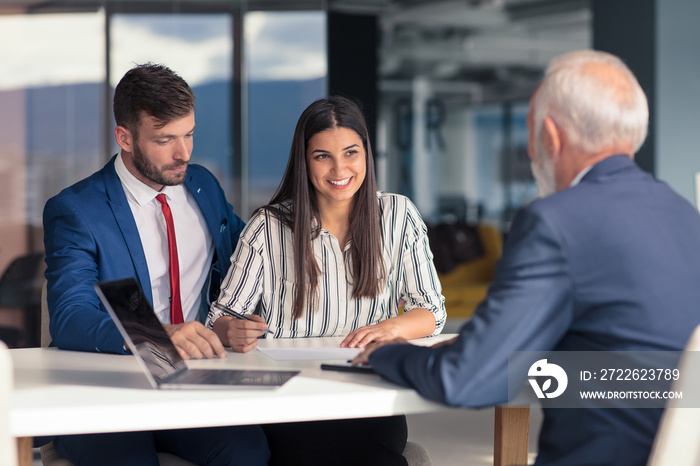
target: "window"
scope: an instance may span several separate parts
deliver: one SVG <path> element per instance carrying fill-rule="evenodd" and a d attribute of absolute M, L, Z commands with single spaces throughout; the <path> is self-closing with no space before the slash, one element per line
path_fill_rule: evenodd
<path fill-rule="evenodd" d="M 65 187 L 95 171 L 102 163 L 102 84 L 104 80 L 104 14 L 100 12 L 0 16 L 0 43 L 15 45 L 0 48 L 0 59 L 4 71 L 0 77 L 0 192 L 0 272 L 14 258 L 27 252 L 42 250 L 42 214 L 45 201 Z"/>
<path fill-rule="evenodd" d="M 178 73 L 191 85 L 196 97 L 196 131 L 193 161 L 209 168 L 217 177 L 238 214 L 246 219 L 253 209 L 269 201 L 284 172 L 295 124 L 302 110 L 314 100 L 326 95 L 326 12 L 321 10 L 251 10 L 253 1 L 238 4 L 188 1 L 128 2 L 95 2 L 94 11 L 75 12 L 70 5 L 54 5 L 50 14 L 40 13 L 41 5 L 28 14 L 0 14 L 0 43 L 15 45 L 0 48 L 3 71 L 0 80 L 0 272 L 16 256 L 43 249 L 42 214 L 46 199 L 96 171 L 119 150 L 113 136 L 112 94 L 120 78 L 132 65 L 149 61 L 163 63 Z M 279 3 L 275 8 L 289 8 L 287 3 Z"/>
<path fill-rule="evenodd" d="M 193 90 L 196 99 L 195 110 L 196 127 L 192 162 L 203 165 L 215 174 L 225 191 L 231 194 L 232 186 L 233 144 L 231 131 L 232 99 L 232 73 L 233 27 L 231 15 L 226 14 L 115 14 L 110 21 L 111 46 L 110 51 L 110 86 L 113 90 L 125 72 L 137 64 L 151 62 L 164 64 L 184 78 Z M 113 154 L 119 150 L 117 144 L 112 140 Z"/>
<path fill-rule="evenodd" d="M 247 215 L 256 208 L 268 203 L 281 180 L 288 160 L 293 133 L 300 114 L 312 102 L 326 95 L 327 79 L 326 40 L 326 14 L 320 11 L 300 12 L 248 12 L 245 17 L 245 67 L 247 71 L 248 171 L 248 190 Z"/>

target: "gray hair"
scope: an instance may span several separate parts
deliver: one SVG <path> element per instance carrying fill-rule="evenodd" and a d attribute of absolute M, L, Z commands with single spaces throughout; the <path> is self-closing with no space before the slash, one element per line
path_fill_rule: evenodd
<path fill-rule="evenodd" d="M 535 134 L 540 137 L 545 116 L 549 116 L 565 134 L 572 145 L 586 152 L 591 153 L 625 144 L 630 144 L 635 154 L 646 139 L 649 116 L 646 96 L 634 75 L 620 59 L 608 53 L 590 50 L 583 50 L 565 54 L 555 58 L 550 62 L 543 79 L 533 98 L 533 118 Z M 620 73 L 620 84 L 602 79 L 589 71 L 591 63 L 610 66 Z"/>

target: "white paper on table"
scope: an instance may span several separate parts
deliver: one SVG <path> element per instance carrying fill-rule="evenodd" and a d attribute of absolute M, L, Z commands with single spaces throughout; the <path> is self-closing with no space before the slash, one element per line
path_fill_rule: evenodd
<path fill-rule="evenodd" d="M 336 360 L 351 360 L 363 350 L 359 348 L 323 347 L 300 347 L 278 348 L 266 348 L 258 347 L 258 349 L 266 355 L 278 361 L 313 360 L 327 361 Z"/>

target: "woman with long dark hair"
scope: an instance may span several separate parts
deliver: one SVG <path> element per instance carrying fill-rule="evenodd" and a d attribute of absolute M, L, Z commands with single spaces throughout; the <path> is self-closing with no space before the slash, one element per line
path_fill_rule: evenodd
<path fill-rule="evenodd" d="M 418 338 L 439 333 L 444 325 L 446 314 L 441 289 L 433 263 L 425 226 L 415 206 L 406 197 L 377 192 L 372 155 L 365 120 L 358 106 L 343 96 L 317 100 L 303 112 L 296 127 L 285 175 L 270 203 L 255 212 L 242 233 L 220 293 L 217 304 L 248 315 L 252 321 L 231 318 L 212 306 L 207 321 L 223 343 L 240 352 L 250 351 L 257 345 L 259 336 L 269 326 L 274 338 L 328 336 L 346 336 L 340 346 L 362 347 L 371 342 L 397 337 Z M 269 465 L 407 465 L 402 453 L 408 440 L 405 415 L 378 418 L 263 425 L 272 454 Z M 404 313 L 398 313 L 403 302 Z"/>
<path fill-rule="evenodd" d="M 224 343 L 240 353 L 255 347 L 263 330 L 269 326 L 275 337 L 347 336 L 340 346 L 362 347 L 371 342 L 395 337 L 418 338 L 440 333 L 445 321 L 444 299 L 433 263 L 425 227 L 415 206 L 404 196 L 377 192 L 372 155 L 365 120 L 359 107 L 347 98 L 335 96 L 312 103 L 302 114 L 295 130 L 288 164 L 282 182 L 269 204 L 257 210 L 242 233 L 238 246 L 231 259 L 232 265 L 223 283 L 218 304 L 246 314 L 253 312 L 260 300 L 260 315 L 250 315 L 254 322 L 230 318 L 213 306 L 207 321 Z M 405 313 L 398 314 L 402 302 Z"/>

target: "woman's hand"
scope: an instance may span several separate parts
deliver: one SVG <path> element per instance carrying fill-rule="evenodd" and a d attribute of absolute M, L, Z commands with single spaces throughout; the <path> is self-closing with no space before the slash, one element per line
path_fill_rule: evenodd
<path fill-rule="evenodd" d="M 229 346 L 236 352 L 240 352 L 244 353 L 254 349 L 257 345 L 260 337 L 268 327 L 263 318 L 253 314 L 246 315 L 255 322 L 248 321 L 227 316 L 222 316 L 215 321 L 213 327 L 214 331 L 221 339 L 224 344 Z"/>
<path fill-rule="evenodd" d="M 412 339 L 426 337 L 435 331 L 435 318 L 431 312 L 424 308 L 415 308 L 400 315 L 380 322 L 376 324 L 367 326 L 361 327 L 350 333 L 346 337 L 340 345 L 342 347 L 357 348 L 361 348 L 366 346 L 373 341 L 384 341 L 396 338 Z"/>
<path fill-rule="evenodd" d="M 388 319 L 373 325 L 361 327 L 348 334 L 344 340 L 340 344 L 341 347 L 356 348 L 362 348 L 373 342 L 388 340 L 399 337 L 401 327 L 395 319 Z"/>

